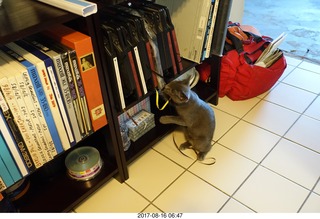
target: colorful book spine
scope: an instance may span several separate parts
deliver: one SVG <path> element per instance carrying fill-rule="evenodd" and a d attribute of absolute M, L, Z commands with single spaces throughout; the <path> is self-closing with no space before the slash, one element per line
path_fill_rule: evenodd
<path fill-rule="evenodd" d="M 4 117 L 4 116 L 1 109 L 0 112 L 0 131 L 4 138 L 6 142 L 8 149 L 10 152 L 16 164 L 17 165 L 22 176 L 26 176 L 29 173 L 23 158 L 22 156 L 23 154 L 18 148 L 18 146 Z M 2 151 L 0 151 L 1 154 L 6 154 L 6 152 Z M 15 176 L 15 173 L 11 174 Z"/>
<path fill-rule="evenodd" d="M 19 130 L 18 126 L 14 120 L 13 114 L 7 104 L 5 99 L 2 94 L 2 91 L 0 91 L 0 104 L 3 117 L 5 119 L 4 123 L 8 126 L 18 148 L 25 164 L 28 171 L 29 172 L 33 172 L 36 168 L 29 151 L 23 138 L 22 135 Z M 2 122 L 1 120 L 2 124 L 3 126 L 3 120 Z"/>
<path fill-rule="evenodd" d="M 68 49 L 66 52 L 62 54 L 62 60 L 66 75 L 67 81 L 70 91 L 73 107 L 74 107 L 78 124 L 79 126 L 79 130 L 82 137 L 85 137 L 86 135 L 84 120 L 82 114 L 81 115 L 80 102 L 79 97 L 78 97 L 76 89 L 77 86 L 73 78 L 72 69 L 71 63 L 70 62 Z"/>
<path fill-rule="evenodd" d="M 41 118 L 37 116 L 37 111 L 34 106 L 32 97 L 29 91 L 31 82 L 26 81 L 24 74 L 27 74 L 26 70 L 15 60 L 10 57 L 1 51 L 0 52 L 1 57 L 7 62 L 4 66 L 7 67 L 7 76 L 15 93 L 16 98 L 19 103 L 20 108 L 27 125 L 28 123 L 29 130 L 33 137 L 38 149 L 39 153 L 43 158 L 43 162 L 46 163 L 53 158 L 49 149 L 49 144 L 40 123 Z"/>
<path fill-rule="evenodd" d="M 58 106 L 50 81 L 44 62 L 26 50 L 15 43 L 12 42 L 5 45 L 17 53 L 30 62 L 35 65 L 36 69 L 42 85 L 50 109 L 52 114 L 53 120 L 57 128 L 60 140 L 62 144 L 63 150 L 67 150 L 71 147 L 64 124 L 61 117 Z"/>
<path fill-rule="evenodd" d="M 15 121 L 18 127 L 18 130 L 21 134 L 23 138 L 28 149 L 34 164 L 36 168 L 41 167 L 44 163 L 43 158 L 40 153 L 38 149 L 39 143 L 38 139 L 33 134 L 34 130 L 32 124 L 29 124 L 30 121 L 28 117 L 27 119 L 24 114 L 21 110 L 20 105 L 23 101 L 20 93 L 17 89 L 17 83 L 13 77 L 7 78 L 5 74 L 9 69 L 4 69 L 5 66 L 1 62 L 0 75 L 0 88 L 3 96 L 5 100 L 13 115 Z M 15 93 L 14 88 L 16 91 Z"/>
<path fill-rule="evenodd" d="M 76 51 L 72 49 L 68 51 L 70 63 L 71 63 L 71 70 L 76 89 L 75 89 L 79 100 L 81 116 L 83 121 L 84 126 L 86 135 L 90 135 L 93 132 L 89 113 L 88 108 L 87 101 L 84 89 L 83 84 L 82 78 L 80 74 L 79 68 Z"/>
<path fill-rule="evenodd" d="M 27 69 L 29 76 L 31 80 L 40 104 L 41 108 L 42 111 L 45 118 L 51 134 L 54 144 L 55 148 L 52 152 L 52 154 L 58 154 L 64 151 L 62 145 L 58 132 L 56 125 L 54 121 L 52 113 L 50 109 L 48 101 L 46 97 L 45 92 L 40 79 L 35 65 L 30 62 L 24 58 L 19 54 L 5 46 L 2 46 L 1 49 L 5 52 L 10 55 L 18 61 Z"/>
<path fill-rule="evenodd" d="M 95 60 L 94 52 L 92 44 L 91 37 L 80 32 L 72 29 L 63 25 L 57 25 L 44 32 L 47 36 L 59 41 L 66 46 L 76 50 L 78 61 L 81 65 L 80 72 L 82 79 L 85 93 L 90 114 L 91 123 L 94 131 L 99 129 L 107 124 L 107 119 L 105 111 L 100 82 Z"/>
<path fill-rule="evenodd" d="M 53 63 L 52 59 L 48 56 L 44 54 L 35 47 L 23 41 L 16 41 L 16 44 L 20 46 L 37 57 L 43 61 L 46 67 L 49 78 L 51 83 L 50 83 L 54 94 L 56 99 L 56 103 L 58 104 L 58 109 L 60 113 L 69 141 L 70 145 L 72 146 L 76 144 L 71 127 L 70 121 L 69 120 L 67 114 L 58 85 L 55 75 L 56 75 L 56 70 Z"/>
<path fill-rule="evenodd" d="M 53 61 L 56 70 L 55 73 L 56 73 L 55 77 L 57 78 L 59 89 L 60 89 L 65 106 L 72 129 L 75 139 L 76 143 L 80 141 L 82 138 L 79 128 L 78 122 L 76 116 L 75 110 L 73 105 L 70 91 L 67 78 L 63 64 L 62 58 L 63 48 L 47 38 L 39 35 L 40 36 L 36 36 L 25 38 L 24 40 L 33 45 L 50 57 Z"/>

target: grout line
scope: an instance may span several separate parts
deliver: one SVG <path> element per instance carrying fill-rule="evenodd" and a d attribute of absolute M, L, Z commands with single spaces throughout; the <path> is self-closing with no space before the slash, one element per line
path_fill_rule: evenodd
<path fill-rule="evenodd" d="M 319 177 L 312 189 L 311 189 L 309 193 L 300 207 L 297 212 L 298 214 L 300 212 L 303 207 L 306 203 L 309 198 L 313 192 L 315 188 L 320 181 L 320 175 Z"/>

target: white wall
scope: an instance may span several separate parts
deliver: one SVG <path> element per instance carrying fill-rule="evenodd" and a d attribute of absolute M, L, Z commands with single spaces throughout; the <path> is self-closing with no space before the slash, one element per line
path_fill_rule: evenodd
<path fill-rule="evenodd" d="M 233 0 L 232 2 L 231 13 L 230 11 L 230 16 L 229 20 L 233 22 L 239 22 L 241 25 L 244 11 L 244 1 L 246 0 Z"/>

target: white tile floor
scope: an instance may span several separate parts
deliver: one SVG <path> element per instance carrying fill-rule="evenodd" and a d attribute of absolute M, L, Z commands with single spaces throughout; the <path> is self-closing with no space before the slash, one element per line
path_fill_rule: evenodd
<path fill-rule="evenodd" d="M 320 213 L 320 66 L 287 56 L 288 67 L 278 82 L 269 92 L 246 101 L 232 101 L 225 97 L 220 99 L 218 106 L 214 106 L 217 122 L 217 126 L 214 138 L 216 142 L 208 156 L 216 157 L 216 163 L 210 166 L 199 163 L 180 154 L 176 149 L 172 140 L 172 134 L 169 135 L 129 166 L 130 179 L 121 184 L 113 178 L 97 192 L 76 208 L 74 212 L 212 212 L 231 213 L 237 212 L 286 213 L 307 212 Z M 182 135 L 178 130 L 174 132 L 177 142 L 182 142 Z"/>

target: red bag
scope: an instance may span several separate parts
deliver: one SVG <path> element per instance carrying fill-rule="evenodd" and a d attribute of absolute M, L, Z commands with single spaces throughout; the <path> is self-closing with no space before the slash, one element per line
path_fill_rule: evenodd
<path fill-rule="evenodd" d="M 244 39 L 242 33 L 240 34 L 230 35 L 228 30 L 225 48 L 225 53 L 222 58 L 220 73 L 219 97 L 227 96 L 233 100 L 243 100 L 258 96 L 271 88 L 281 76 L 286 68 L 287 64 L 283 53 L 278 60 L 274 62 L 271 66 L 267 68 L 254 65 L 255 62 L 264 50 L 272 40 L 270 37 L 264 36 L 260 37 L 252 33 L 243 31 L 248 37 Z M 200 74 L 200 80 L 205 75 L 209 67 L 206 63 L 202 63 L 205 65 L 197 68 Z M 233 45 L 229 44 L 231 39 Z M 200 71 L 205 69 L 205 73 Z M 233 25 L 240 25 L 238 24 L 230 24 Z M 242 32 L 241 28 L 238 29 Z"/>

